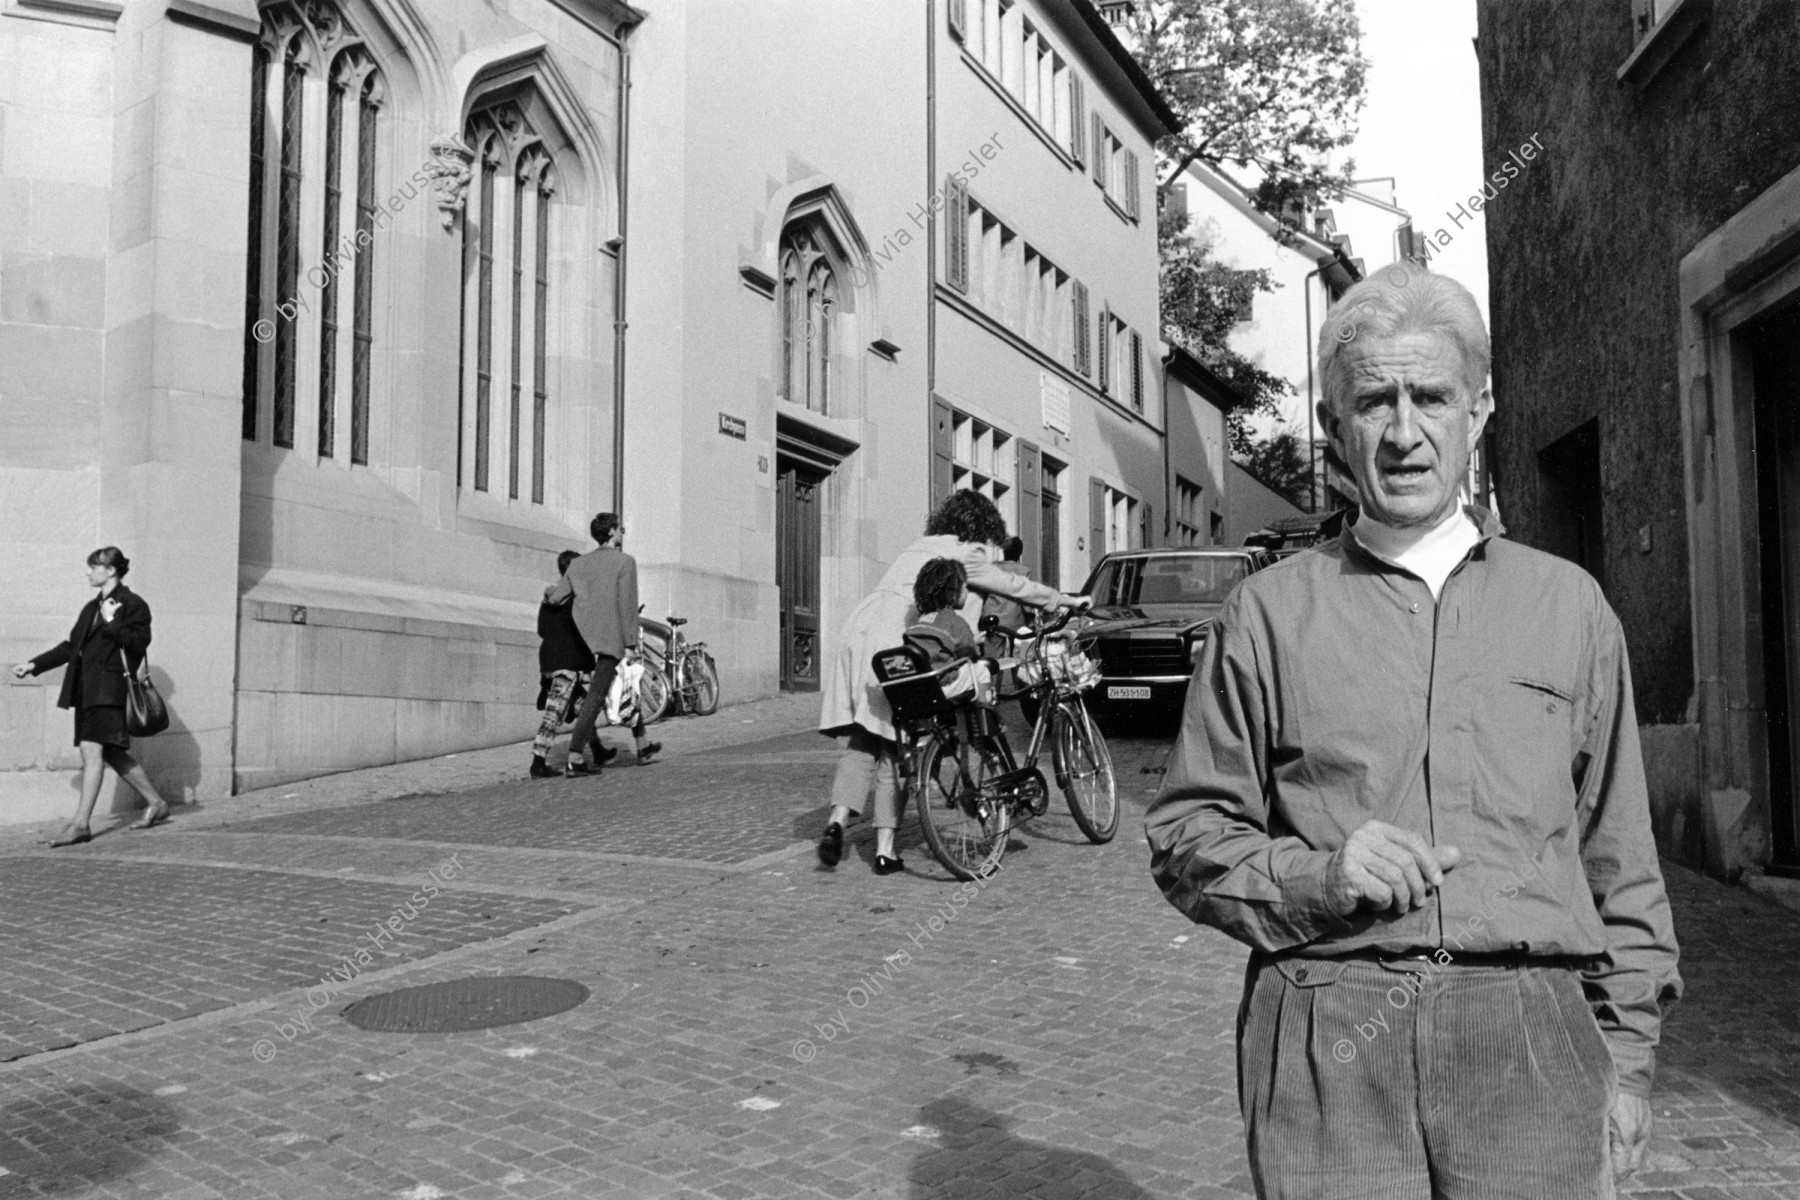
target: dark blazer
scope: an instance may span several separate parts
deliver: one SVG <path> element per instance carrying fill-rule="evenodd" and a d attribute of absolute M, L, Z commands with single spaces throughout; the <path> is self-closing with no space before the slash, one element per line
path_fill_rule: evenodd
<path fill-rule="evenodd" d="M 559 604 L 542 603 L 537 614 L 537 631 L 541 640 L 539 654 L 540 673 L 547 675 L 560 670 L 586 672 L 594 670 L 595 660 L 575 623 L 570 602 Z"/>
<path fill-rule="evenodd" d="M 571 562 L 565 576 L 544 595 L 545 603 L 558 604 L 573 596 L 572 616 L 587 646 L 595 654 L 622 660 L 625 647 L 639 644 L 637 567 L 634 558 L 615 547 L 603 546 Z"/>
<path fill-rule="evenodd" d="M 57 705 L 62 708 L 126 705 L 128 671 L 141 662 L 151 640 L 151 610 L 145 601 L 121 583 L 110 594 L 121 605 L 111 622 L 101 622 L 97 613 L 102 599 L 98 594 L 83 607 L 67 640 L 32 660 L 33 676 L 68 663 Z"/>

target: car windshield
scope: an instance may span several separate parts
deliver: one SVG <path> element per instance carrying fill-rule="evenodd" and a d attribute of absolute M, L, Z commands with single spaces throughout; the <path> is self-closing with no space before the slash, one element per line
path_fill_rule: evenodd
<path fill-rule="evenodd" d="M 1106 607 L 1163 604 L 1221 604 L 1234 586 L 1248 574 L 1248 561 L 1240 556 L 1214 555 L 1123 558 L 1103 563 L 1089 592 L 1097 606 Z"/>

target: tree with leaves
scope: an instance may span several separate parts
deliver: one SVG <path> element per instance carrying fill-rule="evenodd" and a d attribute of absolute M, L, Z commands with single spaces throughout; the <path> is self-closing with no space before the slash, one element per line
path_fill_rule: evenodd
<path fill-rule="evenodd" d="M 1312 466 L 1308 460 L 1304 439 L 1294 429 L 1282 427 L 1267 437 L 1256 441 L 1239 459 L 1242 466 L 1267 486 L 1298 507 L 1309 507 L 1309 494 L 1312 484 Z"/>
<path fill-rule="evenodd" d="M 1119 32 L 1182 123 L 1179 133 L 1159 146 L 1159 237 L 1163 334 L 1207 365 L 1237 393 L 1241 402 L 1228 416 L 1233 457 L 1290 499 L 1307 495 L 1306 479 L 1294 490 L 1291 466 L 1309 474 L 1304 445 L 1291 431 L 1258 438 L 1249 424 L 1251 416 L 1276 416 L 1293 386 L 1233 350 L 1228 342 L 1240 309 L 1251 297 L 1276 289 L 1267 271 L 1234 269 L 1217 261 L 1207 240 L 1188 231 L 1185 218 L 1160 201 L 1194 161 L 1252 171 L 1260 180 L 1251 197 L 1258 208 L 1290 227 L 1302 213 L 1349 185 L 1355 162 L 1336 156 L 1354 140 L 1368 71 L 1352 0 L 1138 0 Z"/>
<path fill-rule="evenodd" d="M 1264 180 L 1254 196 L 1260 209 L 1279 218 L 1301 206 L 1307 207 L 1350 184 L 1353 160 L 1333 161 L 1355 138 L 1369 64 L 1360 49 L 1360 29 L 1352 0 L 1137 0 L 1122 29 L 1136 57 L 1183 124 L 1179 133 L 1164 144 L 1160 189 L 1175 181 L 1196 160 L 1254 170 Z"/>
<path fill-rule="evenodd" d="M 1248 419 L 1253 415 L 1276 416 L 1280 410 L 1280 402 L 1294 391 L 1286 379 L 1265 370 L 1230 346 L 1229 335 L 1238 320 L 1238 311 L 1258 293 L 1273 292 L 1276 287 L 1267 270 L 1229 268 L 1212 257 L 1210 244 L 1187 230 L 1184 215 L 1166 210 L 1159 216 L 1160 302 L 1164 337 L 1192 354 L 1232 389 L 1240 401 L 1226 413 L 1231 451 L 1239 459 L 1250 454 L 1257 441 Z"/>

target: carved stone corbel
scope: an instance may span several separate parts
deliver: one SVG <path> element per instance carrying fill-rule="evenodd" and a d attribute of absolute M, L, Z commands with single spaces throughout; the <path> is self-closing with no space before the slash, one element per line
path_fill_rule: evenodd
<path fill-rule="evenodd" d="M 475 153 L 459 138 L 453 135 L 443 135 L 432 140 L 429 147 L 433 158 L 423 168 L 430 177 L 443 227 L 447 230 L 453 229 L 458 215 L 463 211 L 472 174 L 471 167 Z"/>

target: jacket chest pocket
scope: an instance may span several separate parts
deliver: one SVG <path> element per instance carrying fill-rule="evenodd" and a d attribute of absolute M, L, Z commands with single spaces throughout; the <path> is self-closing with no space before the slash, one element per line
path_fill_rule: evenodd
<path fill-rule="evenodd" d="M 1573 819 L 1576 801 L 1572 770 L 1576 702 L 1570 689 L 1536 674 L 1508 673 L 1497 676 L 1482 689 L 1474 720 L 1477 737 L 1476 802 L 1510 824 L 1528 824 L 1546 834 L 1559 830 Z"/>

